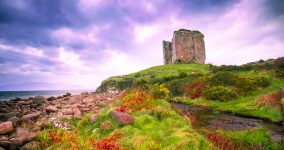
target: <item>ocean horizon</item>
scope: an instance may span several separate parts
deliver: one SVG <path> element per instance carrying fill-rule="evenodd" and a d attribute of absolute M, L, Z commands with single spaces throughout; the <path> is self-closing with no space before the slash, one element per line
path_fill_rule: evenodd
<path fill-rule="evenodd" d="M 78 95 L 82 93 L 80 92 L 93 92 L 96 90 L 92 90 L 88 89 L 86 90 L 38 90 L 20 91 L 0 91 L 0 101 L 6 101 L 11 100 L 17 98 L 25 99 L 30 97 L 41 96 L 48 97 L 46 98 L 53 96 L 61 96 L 67 93 L 68 92 L 72 94 L 73 95 Z"/>

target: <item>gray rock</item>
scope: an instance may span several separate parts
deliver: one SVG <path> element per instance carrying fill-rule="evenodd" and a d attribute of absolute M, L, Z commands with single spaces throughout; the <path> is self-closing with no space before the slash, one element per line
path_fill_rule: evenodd
<path fill-rule="evenodd" d="M 121 125 L 129 125 L 134 124 L 134 118 L 130 115 L 126 113 L 122 112 L 115 111 L 111 112 L 111 114 L 114 120 L 116 121 Z"/>
<path fill-rule="evenodd" d="M 39 136 L 39 132 L 30 132 L 29 130 L 22 128 L 17 128 L 15 135 L 15 138 L 12 139 L 12 144 L 15 145 L 21 145 L 25 143 L 25 142 L 29 142 L 33 140 L 36 140 Z"/>
<path fill-rule="evenodd" d="M 39 148 L 39 142 L 35 141 L 31 141 L 33 142 L 30 142 L 21 147 L 21 149 L 19 150 L 34 150 Z"/>
<path fill-rule="evenodd" d="M 45 109 L 48 113 L 53 112 L 57 112 L 57 110 L 56 106 L 50 105 L 45 108 Z"/>
<path fill-rule="evenodd" d="M 37 96 L 32 99 L 33 103 L 38 104 L 36 105 L 40 105 L 48 103 L 47 99 L 45 97 L 41 96 Z"/>
<path fill-rule="evenodd" d="M 98 115 L 96 114 L 92 114 L 90 118 L 90 123 L 95 123 L 97 121 L 98 117 Z"/>
<path fill-rule="evenodd" d="M 33 120 L 38 118 L 41 114 L 41 112 L 37 112 L 35 113 L 29 114 L 22 116 L 20 120 L 23 120 L 21 121 L 25 120 L 30 119 L 28 120 Z"/>
<path fill-rule="evenodd" d="M 107 120 L 103 122 L 100 126 L 101 129 L 108 130 L 112 128 L 113 126 L 112 122 L 108 120 Z"/>
<path fill-rule="evenodd" d="M 11 132 L 12 130 L 13 132 L 14 127 L 13 129 L 13 125 L 12 122 L 8 121 L 9 122 L 4 122 L 0 124 L 0 134 L 7 134 Z"/>
<path fill-rule="evenodd" d="M 8 121 L 10 121 L 14 124 L 16 124 L 20 119 L 21 118 L 15 116 L 8 119 Z"/>

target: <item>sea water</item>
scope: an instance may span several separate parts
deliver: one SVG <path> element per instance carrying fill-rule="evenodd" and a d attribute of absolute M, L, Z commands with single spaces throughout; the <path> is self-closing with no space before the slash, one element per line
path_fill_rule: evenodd
<path fill-rule="evenodd" d="M 77 95 L 81 93 L 82 92 L 92 92 L 92 90 L 41 90 L 39 91 L 0 91 L 0 101 L 11 100 L 11 99 L 20 98 L 22 99 L 31 97 L 40 96 L 48 97 L 53 96 L 61 96 L 67 93 L 68 92 L 72 94 L 73 95 Z"/>

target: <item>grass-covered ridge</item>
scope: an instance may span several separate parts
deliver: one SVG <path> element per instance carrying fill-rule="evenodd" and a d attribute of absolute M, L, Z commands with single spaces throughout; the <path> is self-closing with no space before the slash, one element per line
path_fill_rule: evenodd
<path fill-rule="evenodd" d="M 41 141 L 43 145 L 50 146 L 49 149 L 87 149 L 85 150 L 94 149 L 102 150 L 113 149 L 120 150 L 124 149 L 135 150 L 162 149 L 171 150 L 177 148 L 181 150 L 193 149 L 194 150 L 211 149 L 211 145 L 206 138 L 191 128 L 189 121 L 184 118 L 171 109 L 170 105 L 167 101 L 161 100 L 153 100 L 152 107 L 154 109 L 142 109 L 129 112 L 134 118 L 134 124 L 132 125 L 121 126 L 111 117 L 111 112 L 114 111 L 123 104 L 121 99 L 117 101 L 117 102 L 100 110 L 98 114 L 98 119 L 94 123 L 90 122 L 90 115 L 85 115 L 85 117 L 80 120 L 71 121 L 75 128 L 70 131 L 65 131 L 58 129 L 53 129 L 47 130 L 42 134 L 45 134 L 45 138 Z M 107 121 L 112 125 L 106 129 L 102 128 L 102 124 Z"/>
<path fill-rule="evenodd" d="M 247 64 L 240 66 L 216 66 L 205 64 L 176 64 L 157 66 L 151 68 L 127 75 L 111 77 L 103 81 L 97 91 L 122 90 L 134 87 L 138 87 L 156 84 L 165 84 L 171 93 L 171 100 L 175 99 L 175 97 L 183 97 L 188 104 L 205 105 L 210 106 L 216 109 L 230 111 L 269 119 L 275 121 L 279 121 L 282 119 L 279 105 L 269 105 L 271 99 L 271 103 L 274 103 L 273 97 L 266 99 L 266 102 L 260 104 L 261 98 L 273 93 L 277 93 L 280 87 L 284 87 L 284 64 L 284 58 L 280 58 L 275 60 L 271 59 L 266 61 L 261 60 L 257 62 Z"/>
<path fill-rule="evenodd" d="M 133 87 L 137 85 L 142 84 L 146 82 L 155 83 L 162 83 L 165 81 L 169 81 L 174 79 L 179 78 L 185 75 L 190 75 L 205 74 L 209 72 L 209 65 L 201 64 L 167 64 L 169 65 L 164 65 L 152 67 L 148 69 L 126 75 L 118 76 L 111 77 L 103 81 L 101 85 L 97 90 L 99 92 L 104 92 L 108 90 L 109 89 L 113 89 L 122 90 Z"/>

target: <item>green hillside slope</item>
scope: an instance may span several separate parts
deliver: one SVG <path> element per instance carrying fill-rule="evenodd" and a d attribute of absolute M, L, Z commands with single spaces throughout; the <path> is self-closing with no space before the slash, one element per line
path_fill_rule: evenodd
<path fill-rule="evenodd" d="M 258 117 L 267 118 L 274 121 L 279 121 L 282 119 L 280 111 L 280 106 L 277 100 L 279 96 L 278 90 L 279 92 L 280 87 L 284 87 L 283 70 L 284 58 L 279 58 L 274 60 L 272 59 L 265 61 L 262 60 L 240 66 L 215 66 L 207 64 L 180 64 L 156 66 L 151 68 L 127 75 L 111 77 L 103 81 L 101 85 L 96 91 L 101 92 L 116 90 L 120 91 L 130 88 L 150 85 L 158 83 L 159 84 L 165 84 L 171 92 L 171 100 L 182 101 L 189 104 L 204 105 L 210 106 L 219 110 L 225 110 Z"/>

